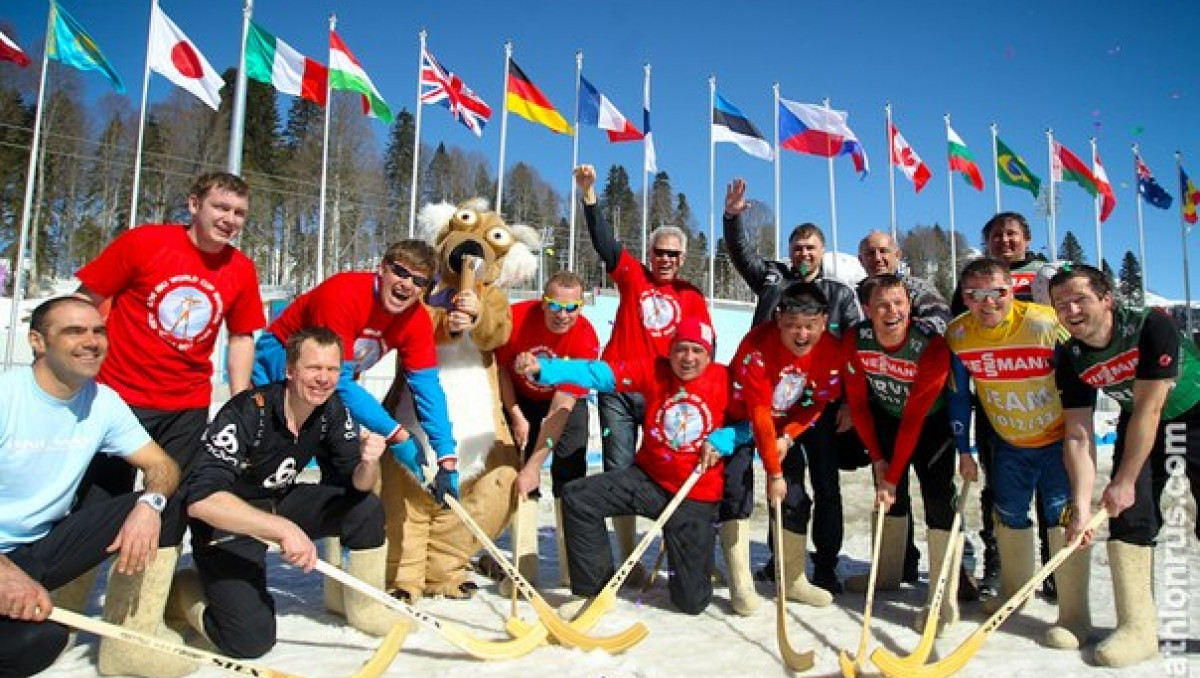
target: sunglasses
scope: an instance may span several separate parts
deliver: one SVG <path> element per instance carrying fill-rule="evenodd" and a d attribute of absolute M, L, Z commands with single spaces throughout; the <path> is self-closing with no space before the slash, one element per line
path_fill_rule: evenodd
<path fill-rule="evenodd" d="M 684 253 L 680 250 L 676 250 L 657 248 L 653 248 L 653 255 L 656 257 L 664 257 L 674 259 L 679 259 Z"/>
<path fill-rule="evenodd" d="M 996 288 L 968 289 L 963 290 L 966 295 L 974 301 L 980 303 L 989 300 L 997 301 L 1008 296 L 1011 290 L 1007 287 L 998 287 Z"/>
<path fill-rule="evenodd" d="M 575 301 L 565 302 L 547 296 L 542 298 L 546 305 L 547 309 L 553 313 L 564 311 L 568 313 L 573 313 L 579 310 L 582 306 L 582 301 Z"/>
<path fill-rule="evenodd" d="M 430 277 L 416 274 L 398 262 L 394 261 L 390 261 L 385 263 L 395 276 L 401 279 L 411 279 L 413 284 L 417 287 L 423 288 L 429 285 L 431 281 Z"/>

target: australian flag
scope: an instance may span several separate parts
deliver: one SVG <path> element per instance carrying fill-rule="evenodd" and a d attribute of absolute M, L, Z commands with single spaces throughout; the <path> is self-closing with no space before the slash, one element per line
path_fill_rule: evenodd
<path fill-rule="evenodd" d="M 1168 209 L 1174 200 L 1157 182 L 1138 154 L 1134 153 L 1135 167 L 1137 176 L 1138 190 L 1139 195 L 1149 204 L 1160 209 Z"/>
<path fill-rule="evenodd" d="M 491 116 L 491 109 L 486 103 L 464 84 L 458 76 L 445 70 L 426 49 L 422 55 L 422 66 L 420 74 L 420 101 L 424 104 L 440 104 L 450 110 L 451 114 L 468 128 L 478 137 L 482 136 L 483 127 Z"/>

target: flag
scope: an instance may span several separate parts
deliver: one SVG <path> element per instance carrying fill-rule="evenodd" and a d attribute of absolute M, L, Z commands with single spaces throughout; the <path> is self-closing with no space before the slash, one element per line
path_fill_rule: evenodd
<path fill-rule="evenodd" d="M 225 85 L 224 81 L 187 37 L 155 2 L 152 12 L 148 52 L 149 68 L 165 77 L 177 86 L 191 93 L 214 110 L 218 110 L 220 105 L 220 89 Z"/>
<path fill-rule="evenodd" d="M 510 57 L 508 80 L 506 84 L 506 108 L 532 122 L 540 123 L 557 133 L 571 135 L 572 130 L 570 125 L 535 85 L 529 79 Z"/>
<path fill-rule="evenodd" d="M 889 123 L 889 139 L 891 151 L 891 164 L 900 167 L 902 171 L 914 184 L 915 192 L 919 193 L 932 176 L 929 168 L 920 158 L 894 125 Z"/>
<path fill-rule="evenodd" d="M 47 57 L 80 70 L 97 70 L 104 74 L 118 93 L 125 93 L 125 87 L 120 77 L 105 57 L 97 45 L 78 22 L 52 0 L 50 10 L 52 27 L 47 37 Z"/>
<path fill-rule="evenodd" d="M 1182 212 L 1184 220 L 1189 224 L 1193 224 L 1197 223 L 1197 211 L 1200 204 L 1200 189 L 1196 185 L 1188 176 L 1180 164 L 1179 169 L 1182 203 Z"/>
<path fill-rule="evenodd" d="M 1139 154 L 1135 152 L 1134 157 L 1139 195 L 1150 205 L 1160 209 L 1168 209 L 1174 200 L 1156 180 L 1141 158 Z"/>
<path fill-rule="evenodd" d="M 422 104 L 440 104 L 449 110 L 454 118 L 461 122 L 478 137 L 482 136 L 483 129 L 492 112 L 489 106 L 478 96 L 456 75 L 444 69 L 428 50 L 423 50 L 420 77 L 420 100 Z"/>
<path fill-rule="evenodd" d="M 796 102 L 779 98 L 779 135 L 781 147 L 798 152 L 826 157 L 832 157 L 850 154 L 856 169 L 864 178 L 870 169 L 863 147 L 847 124 L 848 113 L 823 106 Z"/>
<path fill-rule="evenodd" d="M 1093 174 L 1101 200 L 1100 221 L 1103 223 L 1108 219 L 1116 205 L 1115 193 L 1103 167 L 1098 153 L 1093 148 Z"/>
<path fill-rule="evenodd" d="M 329 70 L 322 64 L 301 54 L 289 45 L 251 21 L 246 46 L 246 77 L 272 86 L 279 92 L 302 98 L 325 106 Z"/>
<path fill-rule="evenodd" d="M 718 94 L 714 93 L 715 103 L 712 115 L 712 136 L 714 142 L 733 142 L 750 155 L 769 161 L 773 159 L 773 152 L 771 147 L 753 123 L 741 113 L 741 111 Z"/>
<path fill-rule="evenodd" d="M 0 60 L 10 61 L 15 63 L 21 67 L 26 67 L 31 63 L 30 60 L 23 50 L 12 40 L 0 30 Z"/>
<path fill-rule="evenodd" d="M 947 125 L 949 166 L 951 172 L 960 172 L 966 181 L 976 189 L 981 191 L 985 188 L 981 172 L 966 144 L 949 125 Z"/>
<path fill-rule="evenodd" d="M 340 38 L 334 31 L 330 31 L 330 62 L 329 69 L 330 87 L 333 89 L 353 91 L 362 94 L 363 113 L 389 124 L 395 119 L 390 109 L 362 67 Z"/>
<path fill-rule="evenodd" d="M 1036 199 L 1039 193 L 1041 180 L 1030 171 L 1020 156 L 1007 147 L 997 136 L 996 138 L 998 175 L 1001 182 L 1011 186 L 1022 188 L 1030 192 Z"/>
<path fill-rule="evenodd" d="M 652 137 L 650 119 L 649 96 L 649 84 L 647 80 L 645 84 L 643 116 L 644 166 L 644 172 L 653 174 L 657 173 L 656 152 Z"/>
<path fill-rule="evenodd" d="M 1052 149 L 1051 179 L 1058 182 L 1069 181 L 1078 185 L 1095 198 L 1099 191 L 1096 179 L 1087 165 L 1064 146 L 1053 140 Z"/>
<path fill-rule="evenodd" d="M 612 102 L 580 74 L 580 90 L 578 103 L 579 111 L 579 123 L 597 127 L 607 131 L 610 142 L 633 141 L 642 139 L 643 135 L 629 120 L 622 115 Z"/>

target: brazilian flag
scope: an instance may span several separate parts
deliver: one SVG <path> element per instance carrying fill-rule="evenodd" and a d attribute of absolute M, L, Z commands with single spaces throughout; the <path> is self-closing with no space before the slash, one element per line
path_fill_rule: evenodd
<path fill-rule="evenodd" d="M 1021 158 L 996 137 L 997 151 L 998 177 L 1005 184 L 1030 191 L 1036 200 L 1039 193 L 1041 181 L 1037 176 L 1032 173 Z"/>

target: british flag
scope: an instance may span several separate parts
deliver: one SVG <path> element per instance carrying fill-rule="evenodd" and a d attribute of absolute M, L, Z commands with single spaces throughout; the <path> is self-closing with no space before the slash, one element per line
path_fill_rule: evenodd
<path fill-rule="evenodd" d="M 460 121 L 477 136 L 481 138 L 483 129 L 491 114 L 491 109 L 486 103 L 464 84 L 459 77 L 443 68 L 439 62 L 425 49 L 422 55 L 422 66 L 420 76 L 420 101 L 424 104 L 440 104 L 450 110 L 451 114 Z"/>

